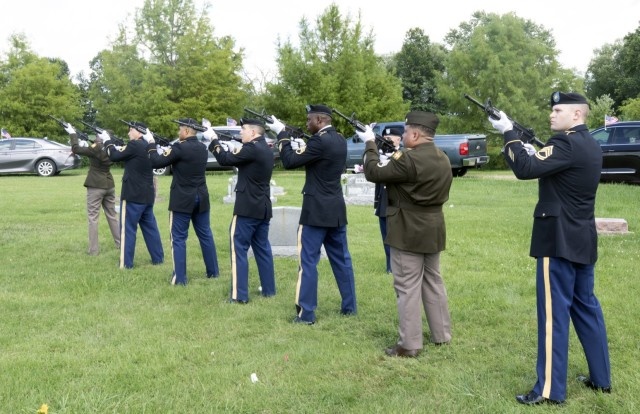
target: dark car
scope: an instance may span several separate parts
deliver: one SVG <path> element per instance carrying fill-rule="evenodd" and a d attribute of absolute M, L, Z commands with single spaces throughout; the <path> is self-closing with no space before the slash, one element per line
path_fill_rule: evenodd
<path fill-rule="evenodd" d="M 46 139 L 38 138 L 29 138 L 18 137 L 0 140 L 0 174 L 13 173 L 35 173 L 41 176 L 50 176 L 59 174 L 63 170 L 79 168 L 81 160 L 80 157 L 73 153 L 70 146 Z"/>
<path fill-rule="evenodd" d="M 241 141 L 240 134 L 241 126 L 215 126 L 213 128 L 219 136 L 220 141 L 232 139 Z M 211 152 L 208 153 L 207 168 L 208 171 L 216 171 L 233 170 L 234 167 L 219 165 L 216 159 Z M 276 140 L 273 133 L 267 130 L 266 137 L 267 142 L 274 152 L 274 163 L 279 159 L 279 153 L 275 145 Z M 155 169 L 154 168 L 154 175 L 171 175 L 171 166 Z M 203 136 L 201 132 L 197 132 L 197 139 L 201 142 L 208 148 L 210 141 Z M 172 144 L 178 141 L 177 139 L 171 142 Z"/>
<path fill-rule="evenodd" d="M 624 121 L 596 129 L 590 132 L 600 145 L 603 153 L 603 161 L 601 177 L 601 182 L 624 182 L 636 184 L 640 184 L 640 121 Z"/>

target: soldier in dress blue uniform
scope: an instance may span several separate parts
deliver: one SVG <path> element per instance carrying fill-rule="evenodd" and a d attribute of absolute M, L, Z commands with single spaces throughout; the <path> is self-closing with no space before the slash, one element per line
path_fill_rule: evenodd
<path fill-rule="evenodd" d="M 442 206 L 448 200 L 452 179 L 451 166 L 447 155 L 436 146 L 433 139 L 440 120 L 435 114 L 421 111 L 411 111 L 406 116 L 405 129 L 402 135 L 403 150 L 394 152 L 388 162 L 381 162 L 373 132 L 370 127 L 356 134 L 365 142 L 364 169 L 366 179 L 375 183 L 386 183 L 388 203 L 386 213 L 388 231 L 384 241 L 390 246 L 391 264 L 397 301 L 399 325 L 398 329 L 399 339 L 392 347 L 385 349 L 386 355 L 394 357 L 417 357 L 423 348 L 422 308 L 424 309 L 429 327 L 431 341 L 439 345 L 450 343 L 452 337 L 447 292 L 440 271 L 440 253 L 446 248 L 446 228 Z"/>
<path fill-rule="evenodd" d="M 303 200 L 298 232 L 299 270 L 295 302 L 297 314 L 293 322 L 310 325 L 315 323 L 316 318 L 318 274 L 317 268 L 323 244 L 331 265 L 342 300 L 340 312 L 344 315 L 356 314 L 357 309 L 354 276 L 351 257 L 348 249 L 346 204 L 342 193 L 341 176 L 345 168 L 347 147 L 345 138 L 331 126 L 332 110 L 325 105 L 308 105 L 306 127 L 313 134 L 305 145 L 295 150 L 292 145 L 297 141 L 291 139 L 282 122 L 273 116 L 273 123 L 266 124 L 278 134 L 278 146 L 283 165 L 287 170 L 305 166 L 305 183 L 302 191 Z"/>
<path fill-rule="evenodd" d="M 235 189 L 236 197 L 233 216 L 230 226 L 231 274 L 230 302 L 245 304 L 249 299 L 249 275 L 248 250 L 251 246 L 256 262 L 263 296 L 270 297 L 276 294 L 273 256 L 268 236 L 270 221 L 272 214 L 272 205 L 270 197 L 270 184 L 274 162 L 273 152 L 266 142 L 264 124 L 260 119 L 240 119 L 242 146 L 230 151 L 227 143 L 219 141 L 211 126 L 203 135 L 212 142 L 208 147 L 220 165 L 238 167 L 238 181 Z"/>
<path fill-rule="evenodd" d="M 195 128 L 199 127 L 198 123 L 192 118 L 183 118 L 173 121 L 179 124 L 179 141 L 167 149 L 159 151 L 152 137 L 149 141 L 148 150 L 153 168 L 158 168 L 171 166 L 173 176 L 171 185 L 169 205 L 173 268 L 172 285 L 187 285 L 186 258 L 186 245 L 190 223 L 193 223 L 194 230 L 199 240 L 206 271 L 207 278 L 216 278 L 219 274 L 217 257 L 214 239 L 210 226 L 210 206 L 209 195 L 206 180 L 206 168 L 208 157 L 208 150 L 197 138 Z"/>
<path fill-rule="evenodd" d="M 383 183 L 376 183 L 374 197 L 374 214 L 378 217 L 380 230 L 384 248 L 386 260 L 386 272 L 391 273 L 390 249 L 389 245 L 384 242 L 387 232 L 387 226 L 386 211 L 388 202 L 387 201 L 387 196 L 386 185 Z M 383 130 L 383 138 L 392 141 L 396 149 L 399 148 L 402 135 L 405 129 L 401 127 L 390 127 Z M 386 164 L 393 153 L 380 153 L 380 162 Z"/>
<path fill-rule="evenodd" d="M 137 228 L 140 227 L 153 264 L 161 264 L 164 260 L 164 254 L 158 226 L 153 210 L 155 198 L 155 190 L 151 163 L 147 153 L 147 143 L 142 139 L 143 135 L 138 129 L 147 130 L 146 124 L 139 122 L 130 123 L 139 129 L 130 126 L 128 135 L 130 139 L 128 144 L 121 148 L 117 147 L 106 133 L 100 135 L 103 140 L 104 147 L 113 162 L 124 161 L 124 171 L 122 182 L 120 209 L 121 241 L 120 268 L 133 268 L 134 260 Z"/>
<path fill-rule="evenodd" d="M 597 258 L 597 233 L 595 223 L 594 206 L 602 165 L 602 151 L 585 124 L 590 108 L 585 97 L 576 93 L 554 92 L 551 97 L 550 127 L 556 132 L 541 149 L 532 155 L 528 153 L 508 117 L 501 111 L 499 120 L 489 119 L 492 124 L 504 137 L 503 155 L 518 179 L 539 179 L 539 199 L 535 208 L 530 253 L 537 261 L 536 284 L 538 331 L 537 381 L 530 393 L 516 396 L 517 401 L 523 404 L 562 403 L 566 396 L 569 326 L 571 320 L 586 356 L 589 374 L 577 377 L 586 387 L 607 393 L 611 391 L 610 365 L 606 330 L 602 309 L 594 293 L 594 268 Z"/>

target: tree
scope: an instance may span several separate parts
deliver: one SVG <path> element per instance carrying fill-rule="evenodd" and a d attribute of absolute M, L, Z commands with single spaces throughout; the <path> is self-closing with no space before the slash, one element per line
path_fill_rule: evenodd
<path fill-rule="evenodd" d="M 548 121 L 550 96 L 555 89 L 580 91 L 582 82 L 574 73 L 559 66 L 554 41 L 550 32 L 543 27 L 510 13 L 502 15 L 475 11 L 471 20 L 450 31 L 444 39 L 449 52 L 445 60 L 446 71 L 437 80 L 438 96 L 446 105 L 448 112 L 442 116 L 440 132 L 459 133 L 484 133 L 489 136 L 491 160 L 492 165 L 502 166 L 502 158 L 499 153 L 503 139 L 494 131 L 483 112 L 463 97 L 467 93 L 481 101 L 490 98 L 493 104 L 523 125 L 533 129 L 539 134 L 550 130 Z"/>
<path fill-rule="evenodd" d="M 170 121 L 183 117 L 208 117 L 214 124 L 224 122 L 227 117 L 240 114 L 247 98 L 247 86 L 239 75 L 242 65 L 242 54 L 234 51 L 234 40 L 228 37 L 214 38 L 212 26 L 208 18 L 207 6 L 197 12 L 191 0 L 145 0 L 143 7 L 136 12 L 133 32 L 128 31 L 126 26 L 121 27 L 117 38 L 110 50 L 101 51 L 91 62 L 93 73 L 90 79 L 89 94 L 99 122 L 108 125 L 117 124 L 117 119 L 135 119 L 145 121 L 154 131 L 167 136 L 175 135 L 177 125 Z"/>
<path fill-rule="evenodd" d="M 619 110 L 621 115 L 621 119 L 626 120 L 636 120 L 640 119 L 640 97 L 635 99 L 629 99 L 623 102 L 623 105 L 619 107 Z"/>
<path fill-rule="evenodd" d="M 614 104 L 613 100 L 610 96 L 605 94 L 591 101 L 590 106 L 590 114 L 587 121 L 587 124 L 590 129 L 593 129 L 602 126 L 604 122 L 605 115 L 613 116 L 615 113 L 613 108 Z"/>
<path fill-rule="evenodd" d="M 292 125 L 300 126 L 306 124 L 306 115 L 303 109 L 306 104 L 323 103 L 335 108 L 348 115 L 356 110 L 358 119 L 364 122 L 380 120 L 403 119 L 409 106 L 402 101 L 402 87 L 399 79 L 385 69 L 381 59 L 374 54 L 372 34 L 364 34 L 359 18 L 353 23 L 348 15 L 344 19 L 335 3 L 327 7 L 323 13 L 317 18 L 315 27 L 311 27 L 304 17 L 300 22 L 300 47 L 296 48 L 288 40 L 283 44 L 278 43 L 277 50 L 278 77 L 274 81 L 266 83 L 264 101 L 267 112 L 273 113 Z M 345 130 L 352 131 L 351 127 L 345 126 Z M 342 124 L 338 118 L 334 124 Z"/>
<path fill-rule="evenodd" d="M 67 134 L 48 115 L 53 115 L 71 121 L 79 118 L 82 112 L 79 97 L 79 89 L 70 81 L 68 65 L 63 61 L 56 58 L 42 58 L 32 52 L 24 35 L 17 34 L 10 37 L 11 47 L 5 61 L 0 61 L 0 120 L 3 126 L 14 136 L 55 137 L 61 141 L 66 141 Z"/>
<path fill-rule="evenodd" d="M 594 50 L 594 56 L 590 61 L 585 76 L 585 83 L 586 97 L 593 101 L 602 96 L 609 95 L 616 102 L 616 96 L 617 82 L 620 76 L 621 71 L 619 64 L 618 56 L 622 47 L 622 41 L 618 40 L 612 44 L 604 44 L 601 48 Z"/>
<path fill-rule="evenodd" d="M 413 28 L 406 33 L 404 42 L 401 51 L 394 55 L 393 60 L 396 74 L 401 80 L 403 88 L 403 98 L 410 103 L 411 109 L 427 111 L 436 113 L 441 112 L 442 104 L 437 98 L 436 78 L 444 69 L 445 50 L 441 45 L 431 44 L 428 36 L 419 28 Z"/>

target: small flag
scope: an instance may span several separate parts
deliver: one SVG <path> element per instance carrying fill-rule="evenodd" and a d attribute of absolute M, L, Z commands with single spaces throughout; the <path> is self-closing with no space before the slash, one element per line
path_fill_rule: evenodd
<path fill-rule="evenodd" d="M 237 124 L 236 120 L 232 118 L 227 118 L 227 126 L 236 126 Z"/>
<path fill-rule="evenodd" d="M 614 116 L 605 115 L 604 123 L 606 127 L 607 126 L 615 123 L 618 122 L 618 118 Z"/>
<path fill-rule="evenodd" d="M 11 138 L 11 136 L 5 128 L 2 128 L 1 131 L 1 136 L 6 139 Z"/>

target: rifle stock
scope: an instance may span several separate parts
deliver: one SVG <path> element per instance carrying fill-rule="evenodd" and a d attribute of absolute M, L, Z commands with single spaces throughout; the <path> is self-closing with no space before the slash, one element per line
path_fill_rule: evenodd
<path fill-rule="evenodd" d="M 522 141 L 526 143 L 534 144 L 540 148 L 544 147 L 545 143 L 538 139 L 535 135 L 533 129 L 524 127 L 508 116 L 508 119 L 512 122 L 514 130 L 518 133 L 518 138 Z M 484 104 L 469 95 L 465 93 L 464 96 L 465 98 L 481 108 L 490 117 L 494 119 L 500 119 L 500 110 L 492 105 L 490 99 L 487 99 Z"/>

